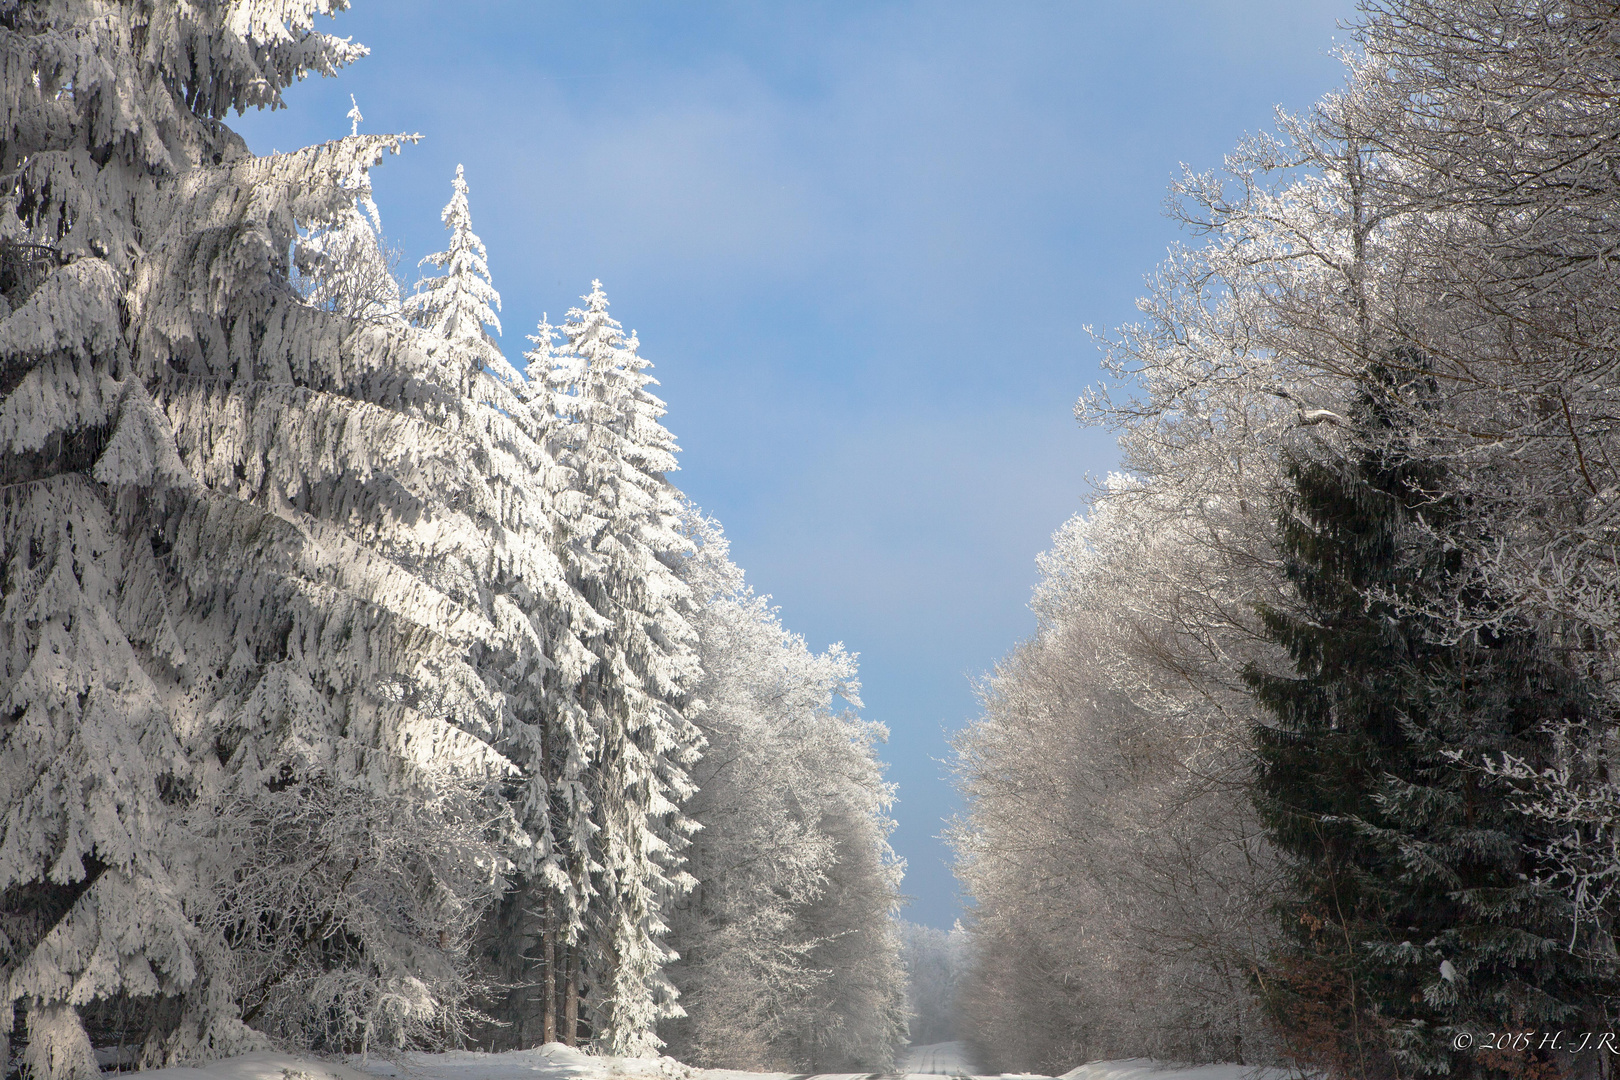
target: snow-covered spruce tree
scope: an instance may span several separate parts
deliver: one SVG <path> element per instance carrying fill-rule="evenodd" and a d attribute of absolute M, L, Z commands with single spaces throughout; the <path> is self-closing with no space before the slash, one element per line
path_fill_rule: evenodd
<path fill-rule="evenodd" d="M 398 411 L 432 425 L 425 429 L 392 421 L 379 434 L 388 446 L 384 476 L 358 478 L 381 488 L 347 505 L 340 499 L 334 508 L 353 538 L 423 580 L 438 607 L 411 616 L 460 648 L 454 666 L 426 670 L 420 709 L 460 725 L 477 741 L 462 749 L 483 762 L 478 771 L 504 773 L 503 789 L 523 783 L 518 768 L 490 748 L 520 745 L 523 725 L 513 719 L 549 663 L 546 653 L 568 648 L 545 637 L 554 608 L 582 605 L 566 586 L 550 544 L 550 522 L 541 483 L 551 459 L 520 420 L 523 402 L 512 393 L 512 380 L 492 373 L 504 366 L 477 325 L 409 330 L 396 322 L 387 335 L 420 352 L 412 359 L 426 394 Z M 353 818 L 391 825 L 403 833 L 422 834 L 422 810 L 437 814 L 449 808 L 430 791 L 396 812 Z M 454 932 L 433 931 L 459 962 L 479 905 L 463 903 L 439 922 L 455 927 Z M 440 735 L 410 748 L 414 766 L 442 773 L 456 742 Z M 440 843 L 426 845 L 424 858 L 465 850 L 469 808 L 463 804 Z M 269 975 L 285 1005 L 252 1017 L 260 1025 L 309 997 L 289 974 Z M 526 829 L 506 829 L 502 855 L 519 869 L 531 858 L 536 845 Z M 315 987 L 334 987 L 337 1000 L 354 1001 L 356 994 L 340 977 L 306 972 Z M 481 898 L 494 884 L 495 860 L 486 853 L 477 864 L 484 868 Z M 509 816 L 507 807 L 486 806 L 478 813 L 498 820 Z M 308 1021 L 293 1017 L 293 1036 L 304 1039 Z M 411 1003 L 411 995 L 393 995 L 391 1007 Z M 373 843 L 381 850 L 399 846 L 383 836 Z M 284 826 L 275 835 L 296 838 L 303 834 Z M 352 872 L 335 877 L 361 889 Z M 456 977 L 458 996 L 466 987 L 465 975 Z M 318 491 L 312 505 L 320 506 L 328 493 Z M 413 1029 L 413 1042 L 433 1034 Z M 401 908 L 392 921 L 409 924 Z M 311 954 L 300 953 L 298 959 L 307 969 Z M 367 511 L 383 510 L 380 522 Z M 329 926 L 328 912 L 316 921 Z M 321 800 L 303 799 L 313 809 Z"/>
<path fill-rule="evenodd" d="M 833 880 L 849 872 L 838 861 L 863 859 L 860 847 L 843 847 L 823 819 L 850 800 L 845 777 L 877 784 L 854 801 L 879 812 L 868 840 L 886 835 L 885 789 L 871 751 L 876 727 L 837 707 L 839 701 L 858 706 L 855 658 L 837 645 L 819 655 L 782 627 L 775 611 L 745 585 L 718 524 L 689 508 L 687 526 L 697 550 L 681 564 L 681 574 L 694 593 L 703 678 L 696 693 L 706 706 L 696 719 L 707 746 L 692 775 L 699 789 L 685 809 L 699 827 L 688 853 L 688 869 L 699 884 L 672 908 L 670 944 L 681 957 L 669 970 L 688 1016 L 661 1024 L 660 1032 L 680 1060 L 714 1066 L 811 1068 L 812 1055 L 800 1037 L 812 1029 L 823 1037 L 813 1056 L 878 1068 L 889 1059 L 897 1031 L 893 1003 L 879 995 L 874 1010 L 849 1009 L 849 986 L 865 979 L 891 987 L 886 943 L 896 882 L 877 880 L 879 904 L 845 910 L 848 931 L 861 942 L 854 965 L 842 965 L 810 920 Z"/>
<path fill-rule="evenodd" d="M 167 359 L 152 375 L 186 467 L 201 486 L 195 504 L 162 506 L 162 530 L 186 603 L 181 641 L 192 664 L 178 673 L 200 716 L 194 731 L 201 783 L 185 822 L 205 843 L 194 870 L 200 894 L 216 901 L 200 918 L 230 946 L 240 1018 L 293 1042 L 328 1048 L 413 1043 L 456 1034 L 467 993 L 467 923 L 495 882 L 498 855 L 487 845 L 469 844 L 465 823 L 500 815 L 492 782 L 512 767 L 489 748 L 501 729 L 504 701 L 484 676 L 494 654 L 526 651 L 524 621 L 505 606 L 500 581 L 517 573 L 537 582 L 554 571 L 515 537 L 544 531 L 546 516 L 528 478 L 543 459 L 536 446 L 508 437 L 480 401 L 481 358 L 397 324 L 368 325 L 307 307 L 274 261 L 201 304 L 190 285 L 201 275 L 164 257 L 185 250 L 178 236 L 156 247 L 143 269 L 152 281 L 151 321 L 141 326 L 140 354 Z M 305 222 L 319 230 L 366 195 L 363 171 L 379 145 L 361 136 L 289 157 L 332 185 Z M 399 809 L 352 818 L 369 826 L 316 846 L 350 868 L 326 867 L 338 897 L 313 890 L 300 900 L 281 864 L 301 862 L 327 805 L 350 805 L 357 797 Z M 260 197 L 276 191 L 264 159 L 249 163 L 261 176 L 225 176 L 175 223 L 205 221 L 222 211 L 250 177 Z M 406 863 L 396 875 L 356 873 L 385 850 Z M 296 196 L 306 174 L 292 171 L 284 185 Z M 273 252 L 294 240 L 265 229 Z"/>
<path fill-rule="evenodd" d="M 294 261 L 294 283 L 309 304 L 343 316 L 364 321 L 384 321 L 401 318 L 401 290 L 394 271 L 399 252 L 387 249 L 382 238 L 380 212 L 369 195 L 359 195 L 354 205 L 338 211 L 332 224 L 313 230 L 299 240 Z M 362 117 L 356 103 L 347 116 L 352 120 L 351 135 L 357 135 Z"/>
<path fill-rule="evenodd" d="M 441 213 L 441 219 L 451 234 L 446 250 L 426 256 L 421 263 L 443 269 L 442 275 L 422 278 L 405 305 L 414 324 L 438 335 L 483 351 L 487 360 L 505 378 L 517 384 L 522 378 L 507 364 L 488 328 L 493 326 L 495 336 L 501 332 L 497 315 L 501 300 L 490 279 L 485 245 L 472 228 L 463 166 L 458 164 L 452 184 L 452 197 Z"/>
<path fill-rule="evenodd" d="M 583 979 L 592 1042 L 613 1054 L 646 1054 L 657 1048 L 656 1023 L 680 1012 L 663 967 L 672 957 L 663 942 L 667 904 L 693 882 L 679 867 L 692 825 L 679 806 L 693 791 L 687 771 L 699 752 L 702 737 L 685 714 L 699 670 L 691 619 L 690 591 L 672 568 L 690 544 L 679 528 L 681 497 L 664 475 L 676 467 L 674 440 L 659 422 L 664 404 L 646 388 L 654 382 L 636 343 L 607 313 L 608 301 L 597 281 L 582 308 L 571 309 L 562 330 L 566 343 L 532 379 L 544 385 L 541 407 L 551 409 L 550 444 L 563 471 L 555 501 L 560 547 L 571 584 L 598 615 L 596 626 L 579 639 L 592 662 L 579 665 L 580 680 L 552 695 L 544 728 L 559 739 L 549 752 L 566 781 L 558 795 L 573 811 L 552 834 L 563 847 L 551 863 L 569 879 L 561 902 L 565 919 L 583 916 L 583 926 L 562 925 L 565 1014 L 563 1032 L 571 1038 Z"/>
<path fill-rule="evenodd" d="M 165 5 L 0 4 L 5 129 L 0 135 L 5 191 L 0 217 L 4 415 L 3 637 L 4 749 L 0 764 L 0 919 L 4 919 L 5 1032 L 19 1004 L 26 1019 L 25 1067 L 37 1077 L 95 1075 L 83 1018 L 111 1002 L 162 997 L 195 1001 L 206 1039 L 241 1046 L 247 1032 L 208 1011 L 207 947 L 191 921 L 170 848 L 173 804 L 184 799 L 192 771 L 181 740 L 192 717 L 179 715 L 172 669 L 185 655 L 167 600 L 166 573 L 152 547 L 142 505 L 194 487 L 142 375 L 154 366 L 133 347 L 139 261 L 186 198 L 188 175 L 206 166 L 228 172 L 247 155 L 216 118 L 230 108 L 274 103 L 282 86 L 311 69 L 329 72 L 358 53 L 349 44 L 309 32 L 313 2 L 240 34 L 218 13 L 185 13 Z"/>
<path fill-rule="evenodd" d="M 1517 1054 L 1457 1053 L 1453 1037 L 1504 1020 L 1516 1029 L 1549 1029 L 1601 1020 L 1601 998 L 1614 987 L 1569 946 L 1577 934 L 1571 901 L 1537 879 L 1538 822 L 1513 807 L 1506 784 L 1481 776 L 1473 762 L 1485 759 L 1549 760 L 1549 725 L 1590 720 L 1599 697 L 1555 661 L 1532 632 L 1510 620 L 1457 643 L 1417 614 L 1427 593 L 1450 592 L 1467 568 L 1458 545 L 1443 546 L 1414 526 L 1421 517 L 1430 530 L 1449 531 L 1454 514 L 1442 493 L 1443 472 L 1402 419 L 1410 400 L 1436 392 L 1419 359 L 1404 354 L 1369 371 L 1350 413 L 1347 438 L 1302 446 L 1289 463 L 1294 495 L 1285 506 L 1280 540 L 1297 599 L 1262 611 L 1268 636 L 1287 649 L 1295 670 L 1284 675 L 1250 671 L 1254 695 L 1267 714 L 1257 729 L 1256 803 L 1285 864 L 1292 894 L 1282 904 L 1284 941 L 1258 983 L 1297 1055 L 1338 1075 L 1531 1075 L 1560 1058 L 1541 1046 Z M 1470 605 L 1479 613 L 1492 606 L 1488 593 L 1472 592 Z"/>
<path fill-rule="evenodd" d="M 519 574 L 510 589 L 494 583 L 527 635 L 526 647 L 511 658 L 512 666 L 494 679 L 504 691 L 506 711 L 498 746 L 519 771 L 505 785 L 523 840 L 510 853 L 512 865 L 499 900 L 477 933 L 477 949 L 495 983 L 481 1007 L 495 1023 L 481 1025 L 477 1041 L 492 1049 L 530 1047 L 559 1037 L 556 967 L 550 946 L 558 910 L 575 940 L 584 923 L 583 893 L 573 889 L 557 834 L 560 811 L 563 831 L 589 836 L 588 819 L 567 809 L 589 807 L 581 789 L 589 740 L 582 736 L 557 756 L 568 768 L 553 767 L 553 747 L 563 747 L 567 730 L 580 734 L 580 713 L 571 698 L 592 657 L 579 644 L 580 633 L 601 632 L 606 623 L 563 581 L 537 581 Z M 543 381 L 529 382 L 506 362 L 489 328 L 499 332 L 499 296 L 489 276 L 484 245 L 473 230 L 464 171 L 459 165 L 441 219 L 451 235 L 447 249 L 422 260 L 445 270 L 442 275 L 424 279 L 406 303 L 407 312 L 425 333 L 442 339 L 479 369 L 474 393 L 485 401 L 481 417 L 495 425 L 501 439 L 533 443 L 512 459 L 534 468 L 529 481 L 543 497 L 548 484 L 568 484 L 568 473 L 554 467 L 544 447 L 554 417 Z M 551 550 L 566 533 L 547 511 L 544 534 L 527 540 L 544 548 L 528 556 L 562 572 Z M 543 327 L 544 347 L 528 357 L 535 373 L 549 369 L 550 327 Z"/>
<path fill-rule="evenodd" d="M 304 304 L 288 279 L 299 228 L 326 229 L 364 197 L 363 171 L 397 140 L 361 136 L 290 154 L 255 159 L 221 121 L 231 108 L 277 105 L 281 88 L 310 71 L 329 73 L 364 50 L 312 30 L 339 2 L 198 8 L 173 4 L 0 4 L 0 48 L 6 53 L 1 356 L 9 372 L 0 412 L 7 483 L 0 617 L 6 711 L 0 794 L 0 915 L 5 921 L 6 1002 L 26 1014 L 26 1067 L 41 1078 L 93 1073 L 87 1030 L 129 1015 L 150 1062 L 229 1052 L 256 1040 L 244 1023 L 331 1048 L 426 1038 L 455 1030 L 465 989 L 465 929 L 499 868 L 486 831 L 489 780 L 511 770 L 493 751 L 505 705 L 488 681 L 536 662 L 533 626 L 507 595 L 560 583 L 533 477 L 549 459 L 484 402 L 482 358 L 402 327 L 367 327 Z M 287 872 L 314 851 L 333 888 L 302 899 Z M 330 842 L 309 837 L 332 807 L 361 807 Z M 398 862 L 353 874 L 382 850 Z"/>
<path fill-rule="evenodd" d="M 209 722 L 210 746 L 223 767 L 217 786 L 204 786 L 187 822 L 230 850 L 245 837 L 239 866 L 198 867 L 199 880 L 223 876 L 207 893 L 222 901 L 214 917 L 237 962 L 244 1020 L 297 1042 L 328 1047 L 417 1042 L 455 1034 L 464 1011 L 468 930 L 499 875 L 497 851 L 471 842 L 468 821 L 498 821 L 506 814 L 494 783 L 514 769 L 494 748 L 506 725 L 503 686 L 543 660 L 521 598 L 564 587 L 549 548 L 544 500 L 532 477 L 550 460 L 491 403 L 503 389 L 464 343 L 392 322 L 373 324 L 319 312 L 300 302 L 280 271 L 234 299 L 238 331 L 262 318 L 275 366 L 222 375 L 192 361 L 159 385 L 185 463 L 210 494 L 286 533 L 290 565 L 265 579 L 265 539 L 248 548 L 255 571 L 209 583 L 218 595 L 190 633 L 202 658 L 229 647 L 210 667 L 218 686 L 192 680 Z M 322 848 L 351 864 L 328 879 L 351 896 L 297 902 L 279 863 L 304 859 L 327 805 L 351 805 L 356 797 L 395 810 L 350 816 L 368 830 L 347 830 Z M 363 171 L 353 165 L 334 176 L 334 214 L 309 222 L 319 229 L 366 196 Z M 406 863 L 396 875 L 356 872 L 385 850 Z M 228 620 L 232 603 L 263 604 L 259 626 Z M 221 558 L 206 546 L 227 540 L 181 533 L 201 557 Z M 301 630 L 300 607 L 313 601 L 321 621 Z M 509 830 L 502 855 L 512 857 L 527 843 Z M 241 910 L 243 902 L 262 904 L 270 918 Z M 239 521 L 233 541 L 255 534 Z M 418 891 L 414 896 L 389 892 L 403 883 Z M 324 629 L 331 610 L 346 620 Z"/>
<path fill-rule="evenodd" d="M 480 949 L 497 981 L 496 995 L 484 1008 L 495 1022 L 480 1033 L 480 1042 L 493 1049 L 522 1048 L 559 1040 L 573 1046 L 579 1036 L 579 960 L 586 947 L 589 909 L 595 890 L 592 848 L 594 799 L 587 779 L 600 738 L 578 691 L 597 659 L 581 642 L 605 634 L 612 624 L 571 587 L 557 595 L 531 594 L 530 618 L 545 658 L 520 680 L 507 683 L 508 725 L 501 747 L 521 771 L 508 793 L 527 842 L 515 855 L 505 892 L 480 934 Z M 520 401 L 506 414 L 533 437 L 549 444 L 559 421 L 549 377 L 554 361 L 555 328 L 543 319 L 526 355 L 527 375 L 515 389 Z M 595 525 L 554 514 L 550 542 L 562 556 Z M 549 494 L 569 492 L 576 476 L 569 467 L 560 465 L 541 470 L 535 478 Z M 482 327 L 463 321 L 462 326 L 482 334 Z"/>

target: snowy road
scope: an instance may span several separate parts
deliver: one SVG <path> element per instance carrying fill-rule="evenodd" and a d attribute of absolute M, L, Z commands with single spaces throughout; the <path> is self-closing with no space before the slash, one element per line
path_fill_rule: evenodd
<path fill-rule="evenodd" d="M 963 1043 L 954 1041 L 911 1047 L 901 1062 L 900 1072 L 907 1076 L 972 1076 L 972 1066 Z"/>
<path fill-rule="evenodd" d="M 409 1054 L 400 1059 L 373 1059 L 348 1065 L 269 1052 L 215 1061 L 202 1068 L 171 1068 L 143 1072 L 140 1080 L 899 1080 L 900 1074 L 820 1074 L 815 1076 L 721 1070 L 694 1070 L 662 1058 L 639 1059 L 598 1057 L 552 1043 L 542 1048 L 497 1054 L 457 1051 L 434 1054 Z M 1235 1064 L 1179 1068 L 1141 1059 L 1091 1063 L 1074 1069 L 1058 1080 L 1257 1080 L 1256 1070 Z M 973 1063 L 960 1042 L 913 1047 L 900 1061 L 906 1080 L 938 1080 L 941 1076 L 968 1080 Z M 1051 1080 L 1026 1074 L 1005 1075 L 983 1080 Z M 1263 1070 L 1262 1080 L 1287 1080 L 1284 1071 Z"/>
<path fill-rule="evenodd" d="M 814 1074 L 790 1077 L 785 1080 L 935 1080 L 942 1076 L 960 1078 L 966 1080 L 972 1076 L 972 1066 L 965 1045 L 958 1041 L 910 1047 L 902 1058 L 897 1072 L 884 1074 Z"/>

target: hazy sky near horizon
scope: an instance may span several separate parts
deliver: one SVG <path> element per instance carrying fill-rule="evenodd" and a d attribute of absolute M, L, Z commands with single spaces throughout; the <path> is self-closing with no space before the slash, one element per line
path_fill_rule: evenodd
<path fill-rule="evenodd" d="M 726 526 L 734 558 L 816 649 L 838 640 L 860 653 L 866 715 L 889 726 L 889 776 L 898 786 L 893 845 L 908 864 L 909 919 L 947 928 L 961 910 L 940 834 L 960 806 L 947 779 L 948 738 L 977 712 L 972 683 L 1035 627 L 1026 606 L 1039 550 L 1118 459 L 1112 436 L 1075 425 L 1073 401 L 1100 373 L 1088 325 L 1103 331 L 1131 320 L 1144 277 L 1184 235 L 1161 211 L 1179 164 L 1214 169 L 1244 133 L 1270 127 L 1274 105 L 1301 111 L 1341 81 L 1336 23 L 1354 16 L 1352 0 L 1048 0 L 774 3 L 359 0 L 330 27 L 373 50 L 335 80 L 314 79 L 287 92 L 288 110 L 236 120 L 254 151 L 285 150 L 347 134 L 351 92 L 365 117 L 361 130 L 423 135 L 372 174 L 384 228 L 408 269 L 444 243 L 439 216 L 457 163 L 465 164 L 473 217 L 503 301 L 504 349 L 516 363 L 543 311 L 555 322 L 600 277 L 620 321 L 639 332 L 684 454 L 673 481 Z"/>

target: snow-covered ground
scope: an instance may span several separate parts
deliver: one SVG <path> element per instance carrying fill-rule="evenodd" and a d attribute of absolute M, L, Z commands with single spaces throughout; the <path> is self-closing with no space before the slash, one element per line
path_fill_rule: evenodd
<path fill-rule="evenodd" d="M 801 1080 L 789 1074 L 694 1069 L 667 1058 L 641 1059 L 598 1057 L 553 1043 L 539 1049 L 495 1054 L 461 1051 L 436 1054 L 411 1054 L 397 1060 L 374 1058 L 349 1065 L 279 1053 L 262 1053 L 228 1059 L 197 1068 L 171 1068 L 140 1073 L 140 1080 Z M 1175 1067 L 1144 1059 L 1089 1063 L 1072 1070 L 1057 1080 L 1283 1080 L 1287 1073 L 1231 1065 Z M 962 1043 L 943 1043 L 911 1048 L 902 1060 L 902 1073 L 908 1077 L 969 1076 L 972 1064 Z M 865 1080 L 875 1074 L 821 1074 L 814 1080 Z"/>
<path fill-rule="evenodd" d="M 461 1051 L 432 1054 L 409 1054 L 397 1059 L 374 1057 L 348 1065 L 278 1053 L 260 1053 L 218 1061 L 199 1068 L 174 1068 L 142 1072 L 140 1080 L 697 1080 L 700 1072 L 669 1059 L 622 1059 L 589 1055 L 557 1043 L 536 1049 L 495 1054 Z M 702 1076 L 720 1080 L 733 1076 L 762 1080 L 774 1074 L 701 1072 Z"/>
<path fill-rule="evenodd" d="M 492 1054 L 472 1051 L 454 1051 L 436 1054 L 410 1054 L 397 1061 L 374 1059 L 357 1066 L 367 1074 L 366 1080 L 573 1080 L 694 1080 L 699 1072 L 668 1058 L 618 1058 L 590 1055 L 555 1042 L 536 1049 Z"/>
<path fill-rule="evenodd" d="M 1197 1066 L 1172 1066 L 1148 1059 L 1129 1059 L 1088 1063 L 1066 1073 L 1057 1080 L 1282 1080 L 1295 1074 L 1284 1070 L 1270 1069 L 1258 1070 L 1252 1067 L 1228 1064 Z"/>
<path fill-rule="evenodd" d="M 374 1080 L 371 1076 L 354 1068 L 331 1062 L 272 1052 L 264 1052 L 216 1061 L 198 1068 L 168 1068 L 140 1072 L 141 1080 Z"/>
<path fill-rule="evenodd" d="M 1285 1080 L 1290 1074 L 1281 1070 L 1262 1070 L 1236 1065 L 1178 1066 L 1146 1059 L 1092 1062 L 1075 1068 L 1056 1080 Z M 912 1047 L 902 1059 L 901 1071 L 908 1079 L 945 1075 L 959 1077 L 982 1076 L 975 1073 L 972 1058 L 965 1044 L 957 1041 Z M 1003 1074 L 995 1080 L 1013 1080 L 1020 1077 L 1034 1079 L 1032 1074 Z"/>

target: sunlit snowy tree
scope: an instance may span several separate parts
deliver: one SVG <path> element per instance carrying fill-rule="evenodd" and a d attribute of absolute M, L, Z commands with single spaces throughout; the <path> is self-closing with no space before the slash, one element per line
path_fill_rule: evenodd
<path fill-rule="evenodd" d="M 333 223 L 298 242 L 296 257 L 296 284 L 308 303 L 349 318 L 373 323 L 402 317 L 400 286 L 393 270 L 399 254 L 387 248 L 382 237 L 380 215 L 374 202 L 367 196 L 352 207 L 339 211 Z"/>
<path fill-rule="evenodd" d="M 223 221 L 186 221 L 198 195 L 252 166 L 241 143 L 217 121 L 231 108 L 275 104 L 281 88 L 310 70 L 329 73 L 361 50 L 310 30 L 324 4 L 293 5 L 237 21 L 220 12 L 109 5 L 9 3 L 3 13 L 6 188 L 1 216 L 5 299 L 0 346 L 6 368 L 3 451 L 8 488 L 4 529 L 4 776 L 0 862 L 8 1014 L 19 1003 L 28 1017 L 25 1065 L 36 1076 L 95 1075 L 82 1016 L 115 999 L 165 997 L 198 1003 L 191 1017 L 198 1038 L 228 1048 L 252 1041 L 243 1028 L 209 1009 L 208 949 L 190 920 L 168 833 L 193 773 L 183 742 L 196 718 L 179 691 L 178 669 L 188 660 L 162 542 L 149 511 L 172 498 L 192 502 L 196 485 L 177 456 L 169 423 L 153 402 L 150 390 L 165 350 L 143 347 L 166 283 L 145 258 L 167 238 L 185 247 L 171 256 L 204 272 L 220 253 Z M 217 297 L 241 262 L 269 267 L 252 229 L 221 268 Z M 285 185 L 268 189 L 256 217 L 289 217 Z M 328 155 L 353 160 L 375 155 L 375 141 Z M 170 329 L 180 330 L 188 311 L 165 312 Z"/>
<path fill-rule="evenodd" d="M 718 524 L 689 509 L 687 526 L 698 548 L 680 567 L 694 594 L 703 676 L 697 692 L 705 707 L 696 719 L 707 746 L 692 775 L 699 788 L 686 810 L 700 827 L 689 850 L 688 869 L 699 884 L 671 910 L 671 943 L 681 958 L 670 970 L 688 1015 L 661 1028 L 682 1061 L 732 1068 L 839 1066 L 881 1069 L 900 1038 L 899 971 L 891 945 L 891 921 L 899 882 L 886 845 L 888 792 L 873 752 L 879 726 L 860 719 L 855 657 L 837 645 L 818 655 L 782 626 L 773 607 L 746 586 Z"/>
<path fill-rule="evenodd" d="M 593 800 L 588 777 L 600 738 L 578 691 L 598 658 L 582 642 L 607 632 L 611 623 L 571 587 L 555 595 L 530 595 L 530 615 L 539 652 L 522 679 L 507 681 L 509 724 L 501 746 L 522 773 L 510 790 L 514 811 L 528 842 L 515 858 L 507 889 L 482 936 L 482 948 L 504 990 L 488 1008 L 496 1023 L 482 1041 L 494 1048 L 525 1047 L 558 1040 L 574 1046 L 579 1036 L 581 957 L 586 950 L 589 907 L 597 893 L 592 875 Z M 527 432 L 550 444 L 558 421 L 551 381 L 556 329 L 542 319 L 526 355 L 525 381 L 511 388 L 519 399 L 508 414 Z M 549 543 L 565 557 L 574 546 L 570 540 L 592 524 L 552 513 Z M 551 498 L 569 491 L 576 477 L 570 468 L 560 465 L 541 469 L 534 479 Z"/>
<path fill-rule="evenodd" d="M 88 1031 L 127 1023 L 151 1062 L 230 1052 L 261 1040 L 247 1025 L 329 1049 L 453 1037 L 467 987 L 467 927 L 526 834 L 510 826 L 498 784 L 515 769 L 497 750 L 507 723 L 503 686 L 542 665 L 531 597 L 564 589 L 539 484 L 550 458 L 510 420 L 485 358 L 438 334 L 350 318 L 310 304 L 293 288 L 289 255 L 304 236 L 331 229 L 368 197 L 364 172 L 396 139 L 361 135 L 293 153 L 255 159 L 222 121 L 231 109 L 278 105 L 280 89 L 311 71 L 327 75 L 365 50 L 312 29 L 341 2 L 209 6 L 40 3 L 0 5 L 7 103 L 0 356 L 9 371 L 0 416 L 6 477 L 0 667 L 8 719 L 0 729 L 0 901 L 9 1003 L 26 1013 L 26 1066 L 40 1078 L 94 1074 Z M 333 808 L 355 808 L 328 838 Z"/>
<path fill-rule="evenodd" d="M 495 365 L 502 375 L 516 382 L 519 376 L 506 362 L 487 326 L 498 335 L 500 298 L 490 279 L 485 245 L 472 228 L 463 166 L 458 165 L 452 184 L 452 197 L 440 215 L 451 236 L 446 250 L 426 256 L 421 263 L 443 269 L 442 275 L 422 279 L 406 305 L 415 324 L 448 339 L 465 343 L 482 352 L 488 363 Z"/>
<path fill-rule="evenodd" d="M 634 338 L 607 314 L 608 302 L 597 282 L 582 308 L 571 309 L 561 330 L 566 344 L 550 356 L 550 367 L 530 375 L 547 390 L 542 407 L 551 410 L 550 444 L 564 473 L 555 501 L 560 546 L 571 583 L 600 619 L 580 641 L 592 659 L 577 683 L 554 694 L 548 726 L 561 734 L 566 800 L 579 816 L 567 825 L 566 873 L 584 923 L 583 954 L 576 948 L 565 968 L 569 1001 L 575 1000 L 580 956 L 589 964 L 589 1010 L 593 1042 L 613 1052 L 639 1054 L 655 1049 L 657 1021 L 678 1013 L 674 990 L 662 969 L 671 957 L 663 941 L 668 901 L 693 883 L 679 867 L 691 826 L 679 806 L 693 792 L 688 773 L 702 740 L 685 713 L 698 672 L 689 590 L 672 568 L 689 543 L 679 529 L 680 496 L 665 475 L 676 467 L 674 440 L 658 421 L 664 412 Z M 581 768 L 565 760 L 576 752 L 590 755 Z"/>

